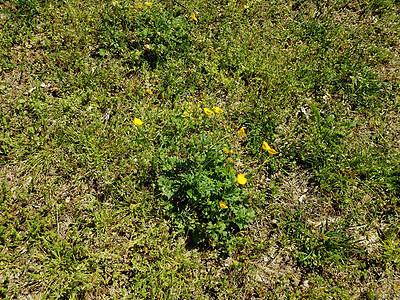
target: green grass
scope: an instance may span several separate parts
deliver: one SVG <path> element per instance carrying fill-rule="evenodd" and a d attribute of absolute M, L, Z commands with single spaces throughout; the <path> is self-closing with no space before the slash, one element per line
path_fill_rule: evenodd
<path fill-rule="evenodd" d="M 400 192 L 400 117 L 399 2 L 394 0 L 339 1 L 179 1 L 135 2 L 126 0 L 86 1 L 8 0 L 0 3 L 0 298 L 71 299 L 393 299 L 399 298 Z M 272 155 L 262 148 L 264 141 L 279 153 Z M 244 174 L 247 180 L 244 185 L 237 183 L 237 174 Z M 243 127 L 246 136 L 237 133 Z M 205 108 L 214 112 L 206 116 Z"/>

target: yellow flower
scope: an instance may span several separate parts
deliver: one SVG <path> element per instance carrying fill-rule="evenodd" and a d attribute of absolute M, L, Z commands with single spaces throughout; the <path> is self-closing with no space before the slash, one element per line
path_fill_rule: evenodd
<path fill-rule="evenodd" d="M 247 181 L 247 180 L 243 174 L 238 174 L 237 179 L 237 183 L 242 184 L 240 185 L 245 185 Z"/>
<path fill-rule="evenodd" d="M 219 204 L 220 208 L 225 209 L 229 208 L 228 207 L 226 203 L 222 201 L 219 201 Z"/>
<path fill-rule="evenodd" d="M 212 113 L 213 115 L 213 111 L 209 110 L 208 108 L 204 108 L 204 111 L 207 116 L 211 115 Z"/>
<path fill-rule="evenodd" d="M 139 9 L 143 7 L 141 4 L 137 4 L 136 7 L 137 8 Z"/>
<path fill-rule="evenodd" d="M 151 95 L 154 93 L 149 89 L 146 89 L 146 92 Z"/>
<path fill-rule="evenodd" d="M 218 114 L 223 112 L 223 110 L 218 107 L 213 107 L 214 112 Z"/>
<path fill-rule="evenodd" d="M 246 137 L 246 135 L 244 127 L 240 128 L 240 130 L 238 132 L 238 134 L 242 136 L 242 137 Z"/>
<path fill-rule="evenodd" d="M 225 146 L 222 150 L 224 153 L 229 154 L 233 153 L 233 150 L 230 150 L 226 147 Z"/>
<path fill-rule="evenodd" d="M 222 150 L 224 153 L 229 154 L 230 152 L 230 150 L 226 147 L 225 146 Z"/>
<path fill-rule="evenodd" d="M 145 5 L 149 7 L 153 6 L 152 5 L 152 2 L 145 2 Z"/>
<path fill-rule="evenodd" d="M 191 12 L 190 18 L 197 22 L 198 21 L 194 13 L 195 12 Z"/>
<path fill-rule="evenodd" d="M 140 126 L 144 123 L 138 118 L 134 118 L 134 122 L 133 122 L 135 126 Z"/>
<path fill-rule="evenodd" d="M 279 153 L 276 150 L 272 149 L 266 141 L 264 141 L 262 145 L 262 149 L 263 149 L 269 152 L 270 155 L 273 155 Z"/>

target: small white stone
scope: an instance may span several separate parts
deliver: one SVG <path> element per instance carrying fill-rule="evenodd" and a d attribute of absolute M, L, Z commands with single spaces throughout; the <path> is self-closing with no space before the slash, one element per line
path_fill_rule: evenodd
<path fill-rule="evenodd" d="M 32 87 L 29 91 L 28 89 L 28 94 L 32 93 L 35 89 L 36 91 L 36 87 Z"/>

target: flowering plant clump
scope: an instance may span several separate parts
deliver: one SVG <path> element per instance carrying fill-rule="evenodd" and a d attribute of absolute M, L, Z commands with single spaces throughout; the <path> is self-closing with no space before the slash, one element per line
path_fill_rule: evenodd
<path fill-rule="evenodd" d="M 157 183 L 158 192 L 163 200 L 169 216 L 172 216 L 172 221 L 176 229 L 183 234 L 190 234 L 195 243 L 225 247 L 226 251 L 231 251 L 235 249 L 226 249 L 227 245 L 234 237 L 233 233 L 239 231 L 248 226 L 255 216 L 254 211 L 248 207 L 245 194 L 246 190 L 239 187 L 236 181 L 235 171 L 231 165 L 226 163 L 226 157 L 222 150 L 213 145 L 205 138 L 200 138 L 192 143 L 189 157 L 185 158 L 174 156 L 161 155 L 160 159 L 162 171 Z"/>

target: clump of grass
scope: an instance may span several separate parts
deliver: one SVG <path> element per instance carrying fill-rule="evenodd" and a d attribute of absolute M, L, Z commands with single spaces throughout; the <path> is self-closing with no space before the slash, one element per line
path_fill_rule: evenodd
<path fill-rule="evenodd" d="M 281 229 L 296 247 L 295 257 L 302 266 L 313 271 L 320 271 L 327 266 L 338 265 L 343 265 L 352 260 L 351 258 L 356 254 L 362 255 L 366 253 L 361 247 L 358 240 L 353 235 L 349 234 L 349 222 L 343 222 L 335 221 L 328 225 L 328 221 L 319 225 L 319 228 L 313 229 L 304 216 L 304 213 L 300 208 L 292 213 L 287 212 L 285 217 L 282 221 Z"/>

